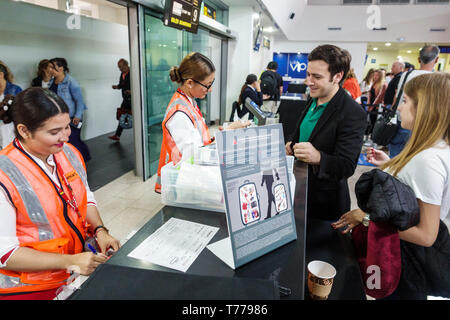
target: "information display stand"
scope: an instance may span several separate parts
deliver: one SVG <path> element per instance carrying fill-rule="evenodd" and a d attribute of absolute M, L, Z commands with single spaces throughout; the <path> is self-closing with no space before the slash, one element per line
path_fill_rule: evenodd
<path fill-rule="evenodd" d="M 265 126 L 218 132 L 216 137 L 226 210 L 229 237 L 206 247 L 233 269 L 237 268 L 297 238 L 295 222 L 290 190 L 284 144 L 284 138 L 281 124 L 274 124 Z"/>

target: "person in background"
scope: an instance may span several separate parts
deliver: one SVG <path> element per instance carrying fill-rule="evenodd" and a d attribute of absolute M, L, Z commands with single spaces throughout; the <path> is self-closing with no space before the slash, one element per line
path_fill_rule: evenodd
<path fill-rule="evenodd" d="M 368 112 L 373 112 L 369 114 L 370 122 L 370 126 L 367 132 L 369 135 L 372 131 L 374 126 L 378 115 L 376 114 L 377 108 L 373 104 L 382 104 L 387 87 L 384 77 L 384 72 L 379 69 L 374 71 L 373 82 L 369 92 L 369 103 Z"/>
<path fill-rule="evenodd" d="M 348 73 L 344 82 L 342 86 L 352 97 L 353 99 L 359 103 L 360 103 L 361 92 L 360 87 L 353 68 L 351 68 Z"/>
<path fill-rule="evenodd" d="M 277 72 L 278 68 L 278 62 L 274 61 L 269 62 L 265 71 L 261 74 L 260 78 L 261 82 L 266 81 L 271 84 L 272 88 L 268 92 L 264 92 L 264 88 L 262 91 L 264 95 L 267 95 L 267 99 L 264 99 L 262 109 L 263 111 L 270 112 L 274 114 L 277 112 L 278 108 L 279 101 L 283 91 L 283 79 L 281 75 Z"/>
<path fill-rule="evenodd" d="M 32 87 L 36 87 L 49 88 L 50 81 L 53 77 L 53 64 L 47 59 L 45 59 L 40 61 L 38 66 L 37 77 L 33 79 L 31 85 Z"/>
<path fill-rule="evenodd" d="M 81 88 L 78 82 L 69 74 L 69 70 L 67 62 L 64 58 L 54 58 L 49 61 L 52 63 L 52 70 L 54 78 L 50 82 L 49 89 L 61 97 L 69 108 L 69 115 L 71 119 L 71 134 L 68 141 L 77 148 L 82 155 L 85 162 L 89 161 L 91 157 L 88 147 L 81 139 L 81 127 L 84 110 L 88 109 L 87 108 L 83 100 Z"/>
<path fill-rule="evenodd" d="M 0 102 L 4 100 L 5 97 L 9 96 L 11 97 L 16 95 L 22 91 L 21 87 L 17 85 L 13 84 L 14 80 L 14 76 L 6 64 L 0 61 Z M 14 128 L 12 124 L 6 124 L 2 121 L 0 124 L 0 138 L 1 148 L 5 148 L 9 143 L 11 143 L 14 138 Z"/>
<path fill-rule="evenodd" d="M 112 88 L 114 89 L 121 90 L 123 100 L 120 108 L 121 108 L 123 113 L 127 113 L 131 114 L 131 101 L 130 70 L 128 62 L 124 59 L 120 59 L 118 62 L 118 67 L 121 72 L 118 85 L 113 85 Z M 112 140 L 120 141 L 120 137 L 122 133 L 123 129 L 119 124 L 114 135 L 107 137 Z"/>
<path fill-rule="evenodd" d="M 253 120 L 254 116 L 247 108 L 245 105 L 246 98 L 249 98 L 260 107 L 262 106 L 263 102 L 263 94 L 261 93 L 260 82 L 257 78 L 257 76 L 253 74 L 249 74 L 247 77 L 245 82 L 241 89 L 241 91 L 238 99 L 237 104 L 233 104 L 232 112 L 231 117 L 233 117 L 235 112 L 237 112 L 238 117 L 243 118 L 248 112 L 248 120 Z M 230 123 L 234 119 L 230 118 Z"/>
<path fill-rule="evenodd" d="M 372 85 L 373 80 L 373 76 L 375 69 L 371 68 L 367 73 L 365 77 L 361 83 L 360 82 L 361 97 L 361 101 L 363 104 L 367 104 L 369 95 L 369 92 Z"/>
<path fill-rule="evenodd" d="M 415 68 L 416 67 L 412 64 L 408 62 L 405 62 L 405 66 L 404 67 L 403 72 L 406 72 L 410 70 L 414 70 Z"/>
<path fill-rule="evenodd" d="M 120 242 L 109 234 L 100 217 L 94 195 L 90 190 L 84 161 L 77 149 L 67 143 L 71 131 L 69 109 L 61 98 L 47 89 L 33 87 L 22 92 L 14 98 L 4 100 L 0 107 L 0 120 L 13 123 L 17 138 L 0 153 L 0 299 L 53 299 L 58 288 L 65 284 L 69 276 L 68 270 L 76 266 L 81 275 L 89 275 L 102 263 L 106 262 L 107 258 L 105 254 L 108 250 L 117 251 L 120 246 Z M 98 254 L 94 254 L 86 246 L 87 242 L 97 247 Z"/>
<path fill-rule="evenodd" d="M 405 64 L 403 62 L 399 61 L 395 61 L 392 65 L 391 70 L 392 75 L 392 79 L 389 83 L 386 90 L 383 103 L 387 106 L 389 105 L 393 105 L 393 101 L 397 91 L 398 85 L 401 75 L 402 75 Z"/>
<path fill-rule="evenodd" d="M 363 109 L 341 86 L 350 67 L 351 57 L 349 52 L 333 45 L 322 45 L 314 49 L 308 56 L 307 76 L 304 83 L 309 86 L 311 99 L 308 100 L 305 110 L 299 120 L 295 131 L 291 133 L 285 146 L 287 155 L 293 155 L 298 159 L 308 164 L 308 186 L 307 207 L 308 217 L 324 220 L 334 220 L 350 209 L 350 197 L 347 179 L 353 175 L 355 171 L 363 142 L 363 138 L 367 123 L 367 115 Z"/>
<path fill-rule="evenodd" d="M 410 261 L 403 259 L 413 257 L 413 273 L 422 271 L 423 266 L 432 265 L 436 257 L 430 249 L 447 256 L 446 269 L 437 268 L 437 272 L 447 277 L 450 273 L 450 263 L 449 232 L 445 222 L 449 215 L 450 207 L 450 74 L 441 72 L 420 75 L 407 82 L 404 88 L 403 99 L 398 109 L 402 117 L 401 127 L 412 131 L 411 137 L 402 151 L 392 159 L 382 151 L 373 149 L 373 154 L 369 154 L 368 161 L 378 166 L 384 171 L 392 175 L 411 188 L 417 198 L 420 218 L 418 224 L 408 229 L 399 232 L 401 243 L 402 271 L 399 285 L 391 297 L 397 299 L 426 299 L 427 293 L 417 291 L 418 282 L 426 282 L 431 275 L 425 274 L 421 275 L 421 279 L 410 279 L 407 275 L 412 273 L 406 269 L 412 265 L 403 263 Z M 359 208 L 343 214 L 338 221 L 331 225 L 336 229 L 346 227 L 344 233 L 347 233 L 362 222 L 364 218 L 370 218 L 370 212 L 365 213 Z M 427 283 L 428 286 L 438 288 L 444 284 L 438 283 Z M 417 253 L 421 255 L 414 258 Z"/>
<path fill-rule="evenodd" d="M 212 91 L 212 86 L 215 79 L 215 67 L 211 60 L 202 54 L 197 52 L 193 52 L 184 57 L 179 66 L 175 66 L 170 69 L 170 79 L 174 82 L 178 83 L 179 87 L 168 104 L 162 124 L 163 136 L 157 173 L 157 181 L 155 185 L 155 192 L 161 193 L 161 168 L 172 161 L 175 165 L 181 160 L 190 157 L 193 153 L 193 149 L 209 144 L 214 141 L 210 136 L 208 127 L 195 99 L 204 99 L 208 93 Z M 237 121 L 232 123 L 227 127 L 230 129 L 243 128 L 249 125 L 250 121 L 243 122 Z"/>
<path fill-rule="evenodd" d="M 413 66 L 408 69 L 412 70 L 406 79 L 406 82 L 405 79 L 407 72 L 403 72 L 398 83 L 398 88 L 401 88 L 402 84 L 405 82 L 406 83 L 415 77 L 424 74 L 428 73 L 433 72 L 435 66 L 439 60 L 439 56 L 440 50 L 438 46 L 432 45 L 425 45 L 420 51 L 418 60 L 420 64 L 420 69 L 415 70 Z M 394 137 L 391 142 L 388 146 L 389 152 L 391 158 L 396 156 L 402 151 L 411 135 L 411 131 L 407 129 L 400 125 L 402 120 L 399 112 L 397 109 L 397 122 L 400 126 L 397 131 L 397 133 Z M 398 97 L 399 91 L 398 89 L 395 96 L 394 101 L 395 104 L 396 99 L 400 99 L 400 104 L 403 100 L 402 101 L 402 97 Z"/>

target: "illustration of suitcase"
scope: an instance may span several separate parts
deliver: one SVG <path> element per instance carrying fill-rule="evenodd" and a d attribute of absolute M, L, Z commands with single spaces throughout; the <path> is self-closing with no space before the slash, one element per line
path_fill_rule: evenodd
<path fill-rule="evenodd" d="M 281 184 L 277 184 L 274 188 L 274 192 L 276 208 L 277 213 L 283 212 L 283 211 L 287 210 L 288 206 L 287 201 L 287 196 L 284 184 L 280 183 Z"/>
<path fill-rule="evenodd" d="M 243 185 L 239 187 L 239 195 L 240 205 L 241 219 L 243 224 L 246 225 L 260 220 L 261 215 L 260 212 L 259 195 L 258 195 L 255 183 L 248 181 L 250 180 L 245 180 Z"/>

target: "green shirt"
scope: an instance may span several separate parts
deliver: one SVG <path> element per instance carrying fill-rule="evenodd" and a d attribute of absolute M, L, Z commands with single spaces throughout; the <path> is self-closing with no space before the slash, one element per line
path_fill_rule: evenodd
<path fill-rule="evenodd" d="M 319 119 L 323 113 L 328 103 L 327 102 L 316 107 L 317 103 L 317 98 L 314 98 L 308 111 L 300 126 L 299 137 L 299 142 L 307 142 L 309 139 L 311 134 Z"/>

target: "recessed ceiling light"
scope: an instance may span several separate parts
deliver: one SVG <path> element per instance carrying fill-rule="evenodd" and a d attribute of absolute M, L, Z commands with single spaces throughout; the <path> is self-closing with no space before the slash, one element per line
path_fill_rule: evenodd
<path fill-rule="evenodd" d="M 391 46 L 391 43 L 387 42 L 386 44 L 385 42 L 385 46 Z"/>
<path fill-rule="evenodd" d="M 379 49 L 376 47 L 374 47 L 373 50 L 376 51 Z"/>
<path fill-rule="evenodd" d="M 411 50 L 407 50 L 407 53 L 411 53 L 412 51 Z"/>

